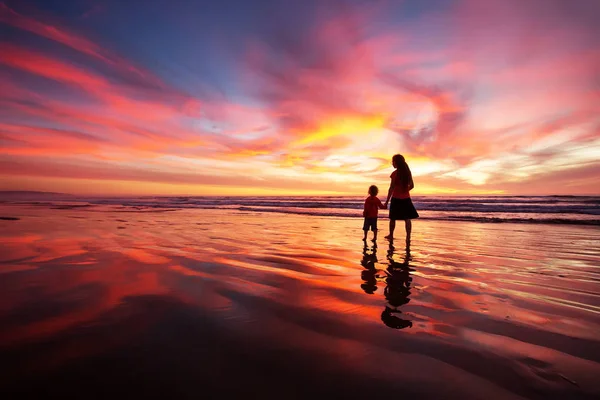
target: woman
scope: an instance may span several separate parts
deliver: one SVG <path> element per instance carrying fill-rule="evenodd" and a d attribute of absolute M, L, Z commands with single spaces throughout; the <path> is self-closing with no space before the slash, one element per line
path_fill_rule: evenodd
<path fill-rule="evenodd" d="M 411 171 L 402 155 L 397 154 L 392 157 L 392 165 L 396 170 L 390 175 L 391 182 L 385 206 L 386 208 L 391 197 L 391 202 L 389 214 L 390 222 L 389 226 L 390 234 L 385 238 L 393 241 L 393 236 L 396 224 L 396 220 L 404 220 L 406 231 L 406 242 L 409 246 L 412 226 L 411 219 L 418 218 L 419 216 L 411 200 L 410 192 L 414 187 Z"/>

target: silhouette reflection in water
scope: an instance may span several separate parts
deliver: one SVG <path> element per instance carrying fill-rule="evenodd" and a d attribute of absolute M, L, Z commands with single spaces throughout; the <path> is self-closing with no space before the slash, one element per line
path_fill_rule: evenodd
<path fill-rule="evenodd" d="M 377 285 L 380 281 L 385 283 L 384 296 L 387 303 L 381 315 L 381 320 L 386 326 L 396 329 L 403 329 L 408 327 L 412 327 L 412 321 L 398 317 L 398 315 L 403 313 L 398 308 L 410 302 L 410 293 L 412 278 L 410 275 L 409 261 L 411 261 L 410 250 L 407 246 L 403 262 L 398 262 L 393 259 L 395 248 L 392 241 L 390 242 L 386 258 L 389 263 L 387 270 L 377 269 L 377 245 L 375 242 L 371 248 L 365 244 L 363 248 L 363 257 L 360 264 L 365 268 L 361 271 L 361 278 L 363 282 L 361 287 L 365 293 L 372 295 L 378 289 Z"/>
<path fill-rule="evenodd" d="M 377 251 L 377 245 L 378 244 L 374 243 L 371 249 L 365 244 L 363 250 L 363 256 L 361 264 L 365 269 L 361 273 L 361 278 L 363 281 L 361 287 L 365 293 L 369 294 L 373 294 L 377 289 L 377 281 L 381 276 L 378 274 L 382 271 L 376 269 L 375 265 L 378 261 L 376 253 Z"/>
<path fill-rule="evenodd" d="M 393 259 L 395 248 L 392 241 L 390 241 L 387 257 L 389 265 L 385 272 L 387 276 L 385 280 L 386 286 L 384 290 L 384 294 L 387 304 L 381 315 L 381 319 L 387 327 L 398 329 L 412 327 L 412 322 L 394 315 L 403 313 L 398 308 L 410 302 L 410 293 L 412 278 L 410 275 L 410 269 L 409 264 L 410 258 L 410 248 L 406 247 L 406 253 L 403 262 L 398 262 Z"/>

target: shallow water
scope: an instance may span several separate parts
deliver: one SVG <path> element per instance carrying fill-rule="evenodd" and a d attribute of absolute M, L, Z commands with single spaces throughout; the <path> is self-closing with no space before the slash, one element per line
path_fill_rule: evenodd
<path fill-rule="evenodd" d="M 111 197 L 82 197 L 60 194 L 17 192 L 0 192 L 0 203 L 38 204 L 60 209 L 79 208 L 86 208 L 90 211 L 104 210 L 103 206 L 117 207 L 125 211 L 155 210 L 170 211 L 181 209 L 216 209 L 268 213 L 278 213 L 319 216 L 362 218 L 362 213 L 365 197 L 348 196 L 336 197 L 327 196 L 299 197 L 279 196 L 275 197 L 207 197 L 197 196 L 183 197 L 179 196 Z M 600 196 L 417 196 L 412 199 L 422 219 L 434 220 L 480 222 L 543 223 L 600 226 Z M 381 216 L 387 218 L 387 210 L 380 210 Z M 380 197 L 386 195 L 380 192 Z"/>
<path fill-rule="evenodd" d="M 16 219 L 0 221 L 0 388 L 14 397 L 28 395 L 98 398 L 119 396 L 184 398 L 244 394 L 251 397 L 304 398 L 311 395 L 342 397 L 398 395 L 434 398 L 593 398 L 600 395 L 600 231 L 597 227 L 431 221 L 416 220 L 409 253 L 401 237 L 391 245 L 381 238 L 377 247 L 362 244 L 361 223 L 355 219 L 217 210 L 187 209 L 165 212 L 123 210 L 112 206 L 92 212 L 83 208 L 51 209 L 45 206 L 2 205 L 0 215 Z"/>

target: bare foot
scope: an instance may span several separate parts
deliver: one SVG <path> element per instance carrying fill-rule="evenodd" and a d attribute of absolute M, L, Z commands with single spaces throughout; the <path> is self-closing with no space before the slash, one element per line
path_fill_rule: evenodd
<path fill-rule="evenodd" d="M 373 238 L 371 241 L 375 243 L 377 240 L 377 238 Z"/>
<path fill-rule="evenodd" d="M 392 235 L 388 235 L 384 237 L 386 238 L 384 239 L 393 240 L 393 236 Z"/>

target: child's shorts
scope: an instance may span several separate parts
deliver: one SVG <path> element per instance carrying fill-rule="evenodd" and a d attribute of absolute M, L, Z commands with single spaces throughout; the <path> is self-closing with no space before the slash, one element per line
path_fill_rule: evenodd
<path fill-rule="evenodd" d="M 366 217 L 364 220 L 363 230 L 366 231 L 370 230 L 369 229 L 369 227 L 372 231 L 376 231 L 377 229 L 377 217 Z"/>

